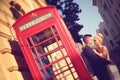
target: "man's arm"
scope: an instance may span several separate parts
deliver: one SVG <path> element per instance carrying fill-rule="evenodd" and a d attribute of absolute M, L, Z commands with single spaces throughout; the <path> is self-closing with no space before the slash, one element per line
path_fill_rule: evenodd
<path fill-rule="evenodd" d="M 86 56 L 90 59 L 97 64 L 98 63 L 107 65 L 110 64 L 110 61 L 107 60 L 102 58 L 96 54 L 95 53 L 93 50 L 93 49 L 88 46 L 87 46 L 84 53 L 85 53 Z"/>

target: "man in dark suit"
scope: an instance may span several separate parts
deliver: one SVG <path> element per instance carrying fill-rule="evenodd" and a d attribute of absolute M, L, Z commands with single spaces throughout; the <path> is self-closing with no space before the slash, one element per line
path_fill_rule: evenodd
<path fill-rule="evenodd" d="M 83 48 L 82 54 L 81 54 L 84 60 L 84 62 L 85 62 L 88 69 L 88 70 L 92 76 L 98 76 L 96 77 L 100 80 L 111 80 L 108 72 L 106 67 L 109 63 L 110 65 L 110 61 L 107 60 L 100 57 L 96 54 L 95 53 L 91 47 L 92 41 L 92 36 L 90 34 L 86 34 L 85 36 L 84 34 L 83 40 L 85 44 Z"/>

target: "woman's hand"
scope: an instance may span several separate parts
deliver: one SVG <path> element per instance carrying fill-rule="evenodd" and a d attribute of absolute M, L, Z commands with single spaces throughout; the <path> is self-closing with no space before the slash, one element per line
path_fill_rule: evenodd
<path fill-rule="evenodd" d="M 92 50 L 99 56 L 103 58 L 105 58 L 103 54 L 98 52 L 94 49 Z"/>

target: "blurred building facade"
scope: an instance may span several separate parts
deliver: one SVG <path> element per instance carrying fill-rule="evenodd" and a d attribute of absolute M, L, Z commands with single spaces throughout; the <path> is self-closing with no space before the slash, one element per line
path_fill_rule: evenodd
<path fill-rule="evenodd" d="M 99 27 L 97 30 L 97 34 L 99 32 L 103 34 L 104 38 L 103 39 L 103 44 L 106 45 L 109 51 L 113 50 L 114 48 L 118 46 L 117 44 L 116 46 L 116 43 L 114 39 L 114 33 L 111 34 L 111 33 L 108 26 L 107 26 L 105 22 L 100 22 Z"/>
<path fill-rule="evenodd" d="M 9 2 L 12 0 L 0 0 L 0 6 L 1 4 L 0 11 L 0 16 L 1 14 L 0 21 L 0 80 L 33 80 L 32 78 L 29 70 L 26 63 L 19 46 L 16 38 L 15 32 L 12 26 L 15 21 L 16 21 L 13 16 L 9 8 L 10 8 Z M 26 13 L 28 13 L 28 12 L 37 8 L 43 7 L 47 5 L 46 4 L 45 0 L 15 0 L 16 3 L 20 4 L 22 8 L 23 8 Z"/>
<path fill-rule="evenodd" d="M 120 0 L 93 0 L 93 5 L 97 7 L 100 14 L 104 21 L 105 22 L 101 22 L 99 26 L 99 30 L 98 28 L 97 32 L 101 32 L 104 36 L 104 40 L 103 42 L 108 48 L 110 53 L 111 59 L 113 59 L 115 63 L 116 63 L 120 73 L 120 62 L 119 64 L 120 60 Z"/>

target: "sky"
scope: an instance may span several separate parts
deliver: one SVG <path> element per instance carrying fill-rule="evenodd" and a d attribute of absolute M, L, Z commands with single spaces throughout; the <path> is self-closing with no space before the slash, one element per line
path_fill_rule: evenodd
<path fill-rule="evenodd" d="M 96 30 L 98 27 L 100 22 L 104 21 L 103 20 L 99 13 L 98 12 L 98 8 L 95 6 L 93 6 L 93 0 L 74 0 L 75 3 L 76 1 L 79 5 L 79 8 L 82 9 L 82 12 L 80 13 L 79 14 L 80 21 L 79 19 L 78 23 L 83 25 L 84 26 L 79 33 L 84 35 L 85 34 L 92 34 L 94 37 L 96 34 Z"/>

